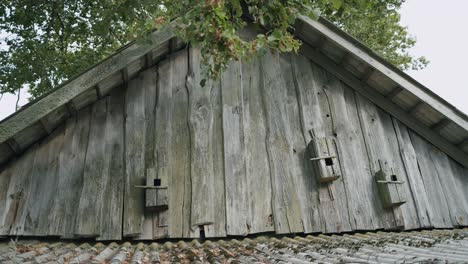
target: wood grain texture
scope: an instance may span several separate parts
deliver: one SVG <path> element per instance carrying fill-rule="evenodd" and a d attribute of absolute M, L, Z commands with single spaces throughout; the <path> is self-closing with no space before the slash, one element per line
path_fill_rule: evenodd
<path fill-rule="evenodd" d="M 224 164 L 225 168 L 224 172 L 225 180 L 226 206 L 226 227 L 228 235 L 247 235 L 249 231 L 250 221 L 248 213 L 248 199 L 246 174 L 245 151 L 243 111 L 241 72 L 241 62 L 232 62 L 221 77 L 221 82 L 223 111 L 223 128 L 224 150 Z"/>
<path fill-rule="evenodd" d="M 145 91 L 141 86 L 143 75 L 139 75 L 136 79 L 134 79 L 129 82 L 125 99 L 126 103 L 125 136 L 125 155 L 126 167 L 124 186 L 124 206 L 123 237 L 134 237 L 139 235 L 142 231 L 144 219 L 144 190 L 140 188 L 135 188 L 136 185 L 144 185 L 146 181 L 145 174 L 145 141 L 146 137 L 145 120 Z"/>
<path fill-rule="evenodd" d="M 260 87 L 261 87 L 261 71 L 259 58 L 257 57 L 245 62 L 243 60 L 241 69 L 243 94 L 243 128 L 245 147 L 246 185 L 248 196 L 248 214 L 249 219 L 248 233 L 270 232 L 274 231 L 272 204 L 272 195 L 270 171 L 266 143 L 266 120 Z"/>
<path fill-rule="evenodd" d="M 90 128 L 91 112 L 91 108 L 89 107 L 78 112 L 77 115 L 72 117 L 68 120 L 65 128 L 64 143 L 59 159 L 58 176 L 59 174 L 58 189 L 68 191 L 60 192 L 55 197 L 52 213 L 48 218 L 52 223 L 49 230 L 49 234 L 59 235 L 64 238 L 73 238 L 78 209 L 83 182 L 83 177 L 85 158 L 88 142 Z"/>
<path fill-rule="evenodd" d="M 5 203 L 5 208 L 1 223 L 1 234 L 7 234 L 14 235 L 18 233 L 21 233 L 24 226 L 20 221 L 26 204 L 31 184 L 31 172 L 37 148 L 34 146 L 22 155 L 19 159 L 15 161 L 15 165 L 12 169 L 12 175 L 14 175 L 10 180 Z"/>
<path fill-rule="evenodd" d="M 283 77 L 281 67 L 282 62 L 278 54 L 269 54 L 261 58 L 261 63 L 263 78 L 262 92 L 266 114 L 267 134 L 267 150 L 271 174 L 273 198 L 273 209 L 275 228 L 276 233 L 286 233 L 303 232 L 301 205 L 298 196 L 296 183 L 297 173 L 297 157 L 294 156 L 294 147 L 295 140 L 292 134 L 288 111 L 291 111 L 290 106 L 285 98 L 288 98 L 286 83 Z"/>
<path fill-rule="evenodd" d="M 368 100 L 356 93 L 357 104 L 359 111 L 360 122 L 362 127 L 369 159 L 371 165 L 371 169 L 373 176 L 380 168 L 379 160 L 386 165 L 389 169 L 393 173 L 397 176 L 399 181 L 404 181 L 403 185 L 399 186 L 392 186 L 396 192 L 398 188 L 397 196 L 405 196 L 407 202 L 398 208 L 389 209 L 381 208 L 385 211 L 393 210 L 393 216 L 385 220 L 389 225 L 385 228 L 398 228 L 415 229 L 420 227 L 415 205 L 413 198 L 409 195 L 410 191 L 408 181 L 408 177 L 402 160 L 399 154 L 398 141 L 390 115 L 384 112 Z M 379 201 L 376 206 L 383 205 Z M 374 180 L 375 188 L 377 188 L 377 184 Z M 400 214 L 404 214 L 401 219 Z"/>
<path fill-rule="evenodd" d="M 15 167 L 13 163 L 8 166 L 3 168 L 3 169 L 0 173 L 0 227 L 0 236 L 5 236 L 9 234 L 9 230 L 6 229 L 8 228 L 4 228 L 3 224 L 7 210 L 8 192 L 10 180 L 13 174 L 13 171 Z"/>
<path fill-rule="evenodd" d="M 382 217 L 386 214 L 391 216 L 391 212 L 383 212 L 375 203 L 377 195 L 377 190 L 375 189 L 373 177 L 370 170 L 366 147 L 363 134 L 359 124 L 359 118 L 354 93 L 352 90 L 346 87 L 338 80 L 330 75 L 328 75 L 329 81 L 324 87 L 323 91 L 327 96 L 330 103 L 331 113 L 333 120 L 333 133 L 336 134 L 340 162 L 342 166 L 342 171 L 344 183 L 347 190 L 346 196 L 348 201 L 348 208 L 352 229 L 357 230 L 361 230 L 381 228 L 385 227 Z"/>
<path fill-rule="evenodd" d="M 428 196 L 422 177 L 421 172 L 419 169 L 415 150 L 413 146 L 406 126 L 392 117 L 393 126 L 397 137 L 399 150 L 403 163 L 403 168 L 406 172 L 408 184 L 410 188 L 408 195 L 412 197 L 415 204 L 415 212 L 418 217 L 420 227 L 425 228 L 432 226 L 431 219 L 433 214 L 432 207 L 429 203 Z"/>
<path fill-rule="evenodd" d="M 429 203 L 432 208 L 431 222 L 434 227 L 439 228 L 448 228 L 453 226 L 449 209 L 439 178 L 436 164 L 431 156 L 431 152 L 435 151 L 433 146 L 428 143 L 422 138 L 412 131 L 409 130 L 411 141 L 416 153 L 418 167 L 421 173 L 423 182 L 427 193 Z"/>
<path fill-rule="evenodd" d="M 186 80 L 186 87 L 188 95 L 188 117 L 190 141 L 190 166 L 191 188 L 191 199 L 190 224 L 191 230 L 203 225 L 210 225 L 214 223 L 214 217 L 216 209 L 214 206 L 214 191 L 213 150 L 212 144 L 213 134 L 213 108 L 211 100 L 211 91 L 213 87 L 213 81 L 204 79 L 207 74 L 206 69 L 202 69 L 200 50 L 195 48 L 188 49 L 189 55 L 189 71 Z"/>
<path fill-rule="evenodd" d="M 188 71 L 187 51 L 186 49 L 174 54 L 171 58 L 171 75 L 167 78 L 171 78 L 171 85 L 168 87 L 172 96 L 172 101 L 171 110 L 172 114 L 171 127 L 170 152 L 169 164 L 171 171 L 169 182 L 169 214 L 168 220 L 169 226 L 169 237 L 196 237 L 200 234 L 191 230 L 190 226 L 191 192 L 190 165 L 190 143 L 188 119 L 188 96 L 185 84 Z"/>
<path fill-rule="evenodd" d="M 105 155 L 109 156 L 107 165 L 107 174 L 102 180 L 103 203 L 100 212 L 100 222 L 99 236 L 96 240 L 117 240 L 122 239 L 122 228 L 124 181 L 125 176 L 124 163 L 124 107 L 125 93 L 122 88 L 117 88 L 111 92 L 110 97 L 107 103 L 108 108 L 106 122 L 104 126 L 106 132 L 105 147 Z"/>
<path fill-rule="evenodd" d="M 295 84 L 298 98 L 299 112 L 302 128 L 302 133 L 307 144 L 315 137 L 334 137 L 333 132 L 333 120 L 327 95 L 324 91 L 324 86 L 328 81 L 325 72 L 307 59 L 301 56 L 291 56 L 291 62 L 295 78 Z M 316 175 L 313 175 L 313 168 L 308 156 L 306 156 L 304 162 L 308 167 L 309 177 L 306 178 L 305 186 L 308 191 L 308 198 L 309 202 L 307 211 L 310 215 L 311 221 L 304 225 L 305 232 L 315 232 L 319 231 L 330 232 L 334 232 L 347 231 L 351 230 L 348 213 L 348 207 L 346 199 L 346 195 L 335 195 L 333 199 L 332 193 L 338 194 L 339 193 L 346 194 L 343 178 L 342 176 L 331 184 L 318 184 Z"/>
<path fill-rule="evenodd" d="M 108 198 L 104 194 L 106 180 L 109 173 L 108 166 L 110 155 L 106 155 L 106 142 L 107 136 L 105 127 L 107 116 L 107 105 L 108 101 L 107 98 L 98 101 L 92 105 L 91 123 L 85 161 L 83 176 L 83 185 L 78 206 L 75 231 L 75 235 L 79 237 L 96 237 L 100 234 L 101 225 L 100 227 L 101 212 L 104 200 Z"/>

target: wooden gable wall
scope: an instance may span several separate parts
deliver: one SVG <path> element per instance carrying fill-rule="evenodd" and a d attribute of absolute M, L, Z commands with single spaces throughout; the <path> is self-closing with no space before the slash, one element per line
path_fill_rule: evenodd
<path fill-rule="evenodd" d="M 270 54 L 247 62 L 233 63 L 219 80 L 200 85 L 203 76 L 199 68 L 199 55 L 195 49 L 185 49 L 140 74 L 125 85 L 112 91 L 110 95 L 79 111 L 48 137 L 2 169 L 0 175 L 0 236 L 59 236 L 63 238 L 93 237 L 99 240 L 117 240 L 127 237 L 138 239 L 215 237 L 236 236 L 267 232 L 285 233 L 342 232 L 357 230 L 435 228 L 445 228 L 468 225 L 468 170 L 452 160 L 398 121 L 315 64 L 300 55 L 284 55 Z M 318 183 L 306 148 L 313 137 L 335 137 L 342 176 L 331 183 Z M 404 183 L 407 202 L 399 207 L 385 210 L 379 197 L 374 175 L 379 169 L 379 161 L 389 165 Z M 153 176 L 168 190 L 168 209 L 150 212 L 145 209 L 145 189 L 135 187 L 150 184 Z"/>

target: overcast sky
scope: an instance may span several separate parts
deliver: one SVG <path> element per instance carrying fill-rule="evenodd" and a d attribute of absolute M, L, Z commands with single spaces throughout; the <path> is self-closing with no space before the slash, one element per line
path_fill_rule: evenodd
<path fill-rule="evenodd" d="M 461 110 L 468 114 L 468 69 L 466 62 L 468 62 L 468 15 L 465 14 L 468 9 L 468 0 L 409 0 L 403 6 L 401 10 L 402 19 L 401 24 L 408 27 L 410 34 L 414 36 L 417 40 L 416 47 L 411 51 L 414 55 L 419 56 L 423 55 L 430 60 L 430 64 L 424 70 L 416 71 L 408 71 L 408 74 Z M 2 119 L 10 114 L 14 111 L 16 100 L 16 96 L 10 95 L 4 95 L 0 102 L 0 119 Z M 25 92 L 21 93 L 20 105 L 25 104 L 28 96 Z"/>

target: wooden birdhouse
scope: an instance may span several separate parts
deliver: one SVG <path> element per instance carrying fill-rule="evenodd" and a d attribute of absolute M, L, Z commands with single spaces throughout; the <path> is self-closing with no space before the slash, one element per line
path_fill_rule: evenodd
<path fill-rule="evenodd" d="M 320 183 L 326 183 L 334 181 L 340 177 L 341 173 L 340 166 L 337 153 L 336 144 L 334 138 L 313 138 L 308 146 L 309 156 L 312 163 L 313 169 L 316 176 L 317 176 Z"/>
<path fill-rule="evenodd" d="M 145 186 L 135 186 L 145 189 L 145 208 L 149 210 L 164 210 L 168 208 L 168 192 L 167 183 L 163 183 L 161 179 L 156 178 L 156 174 L 153 168 L 149 168 L 151 169 L 147 169 L 147 180 Z"/>
<path fill-rule="evenodd" d="M 379 161 L 380 166 L 380 170 L 376 172 L 375 177 L 377 184 L 378 189 L 381 200 L 385 208 L 391 208 L 406 203 L 406 196 L 404 188 L 404 181 L 400 180 L 399 175 L 395 174 L 392 168 L 389 168 L 386 162 Z"/>

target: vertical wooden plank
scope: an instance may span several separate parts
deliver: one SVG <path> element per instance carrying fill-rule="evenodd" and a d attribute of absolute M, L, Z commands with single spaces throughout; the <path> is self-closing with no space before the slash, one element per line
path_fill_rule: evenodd
<path fill-rule="evenodd" d="M 161 186 L 169 187 L 168 191 L 170 196 L 173 191 L 170 182 L 172 173 L 169 158 L 171 158 L 172 126 L 172 88 L 173 74 L 172 69 L 173 59 L 169 59 L 160 63 L 157 70 L 159 76 L 163 77 L 157 79 L 157 99 L 155 117 L 155 122 L 154 141 L 155 145 L 154 150 L 155 167 L 156 177 L 161 180 Z M 164 226 L 160 226 L 160 219 L 168 219 L 168 212 L 173 210 L 171 207 L 171 200 L 169 200 L 169 210 L 159 211 L 153 221 L 153 230 L 155 238 L 160 238 L 168 236 L 168 228 Z M 180 231 L 177 235 L 182 238 L 182 226 L 180 226 Z"/>
<path fill-rule="evenodd" d="M 19 175 L 13 175 L 13 173 L 15 166 L 18 163 L 16 159 L 15 161 L 10 161 L 10 163 L 4 167 L 3 167 L 1 172 L 0 173 L 0 236 L 5 236 L 9 234 L 9 230 L 7 230 L 3 226 L 3 221 L 6 217 L 7 211 L 8 191 L 11 177 L 19 177 Z"/>
<path fill-rule="evenodd" d="M 458 182 L 456 178 L 456 173 L 450 163 L 449 157 L 443 152 L 431 145 L 431 156 L 432 160 L 435 165 L 439 179 L 444 195 L 446 199 L 451 219 L 453 225 L 459 227 L 468 225 L 468 202 L 465 198 L 464 192 L 468 191 L 462 187 L 463 185 Z M 464 180 L 468 182 L 468 177 Z"/>
<path fill-rule="evenodd" d="M 245 148 L 243 127 L 244 123 L 243 118 L 242 86 L 241 79 L 241 62 L 232 62 L 222 75 L 221 80 L 223 111 L 223 126 L 225 177 L 226 207 L 226 227 L 228 235 L 244 235 L 248 234 L 248 226 L 250 226 L 248 215 L 248 196 L 246 182 Z"/>
<path fill-rule="evenodd" d="M 317 191 L 317 179 L 312 171 L 310 157 L 307 147 L 311 137 L 305 128 L 303 114 L 305 110 L 303 94 L 311 92 L 309 87 L 304 87 L 300 75 L 302 71 L 310 70 L 310 65 L 305 65 L 306 69 L 297 69 L 299 61 L 292 61 L 299 59 L 290 54 L 285 54 L 280 57 L 280 63 L 285 83 L 286 96 L 284 101 L 286 105 L 286 126 L 290 131 L 291 148 L 289 154 L 293 161 L 291 170 L 301 210 L 301 220 L 303 227 L 305 233 L 316 232 L 316 227 L 322 222 L 317 218 L 321 215 L 316 211 L 320 207 L 318 197 L 324 207 L 334 208 L 329 211 L 323 210 L 329 213 L 326 217 L 330 219 L 324 221 L 325 232 L 337 232 L 342 229 L 345 225 L 341 223 L 340 213 L 336 199 L 335 187 L 332 183 L 326 184 L 321 184 L 319 192 L 322 196 L 312 192 L 310 188 L 314 186 Z M 310 84 L 312 75 L 308 75 L 308 84 Z M 314 122 L 321 122 L 321 120 L 314 120 Z M 325 148 L 327 148 L 326 140 L 325 143 Z M 308 89 L 305 91 L 300 89 Z"/>
<path fill-rule="evenodd" d="M 465 190 L 468 190 L 468 168 L 465 167 L 455 161 L 449 158 L 449 162 L 451 166 L 453 174 L 455 187 L 457 189 L 457 193 L 459 197 L 459 202 L 461 199 L 463 206 L 465 209 L 464 213 L 466 214 L 468 211 L 466 205 L 468 201 L 468 192 Z M 463 223 L 466 227 L 467 218 L 462 216 L 462 217 L 459 216 L 457 222 L 459 223 Z"/>
<path fill-rule="evenodd" d="M 394 217 L 385 218 L 384 223 L 389 223 L 384 227 L 389 228 L 398 228 L 415 229 L 420 227 L 415 205 L 413 198 L 409 196 L 410 192 L 408 181 L 408 177 L 404 169 L 404 165 L 399 154 L 398 142 L 391 118 L 388 114 L 379 109 L 372 103 L 358 94 L 356 94 L 357 103 L 359 112 L 360 121 L 364 136 L 371 166 L 371 170 L 373 175 L 380 170 L 379 160 L 386 164 L 400 180 L 406 182 L 400 186 L 406 195 L 407 202 L 401 206 L 387 209 L 381 207 L 385 211 L 393 211 Z M 377 205 L 379 208 L 383 204 L 376 198 Z M 378 183 L 373 182 L 376 189 Z M 396 190 L 396 186 L 392 186 Z M 388 217 L 388 214 L 383 215 Z"/>
<path fill-rule="evenodd" d="M 191 201 L 191 228 L 196 230 L 199 226 L 206 225 L 212 225 L 214 221 L 215 210 L 214 205 L 214 181 L 212 143 L 213 133 L 213 109 L 211 99 L 211 90 L 213 87 L 213 81 L 205 79 L 207 74 L 202 67 L 200 50 L 196 48 L 189 48 L 189 71 L 186 81 L 189 102 L 188 115 L 191 148 L 190 151 Z"/>
<path fill-rule="evenodd" d="M 85 161 L 83 176 L 83 186 L 81 191 L 76 220 L 75 235 L 79 237 L 95 237 L 99 236 L 100 230 L 100 215 L 103 205 L 103 201 L 108 198 L 104 196 L 105 183 L 108 175 L 108 165 L 110 156 L 106 152 L 106 138 L 107 140 L 106 129 L 107 109 L 108 97 L 95 102 L 92 106 L 92 111 L 88 144 Z"/>
<path fill-rule="evenodd" d="M 143 75 L 140 75 L 129 82 L 125 99 L 126 103 L 125 138 L 125 158 L 126 164 L 125 168 L 124 195 L 123 237 L 134 237 L 139 235 L 142 231 L 144 219 L 144 190 L 140 188 L 135 188 L 136 185 L 142 185 L 146 182 L 145 173 L 145 141 L 146 137 L 145 120 L 145 91 L 141 86 Z"/>
<path fill-rule="evenodd" d="M 108 100 L 108 108 L 105 126 L 106 133 L 105 144 L 105 155 L 109 155 L 107 166 L 107 173 L 102 182 L 103 186 L 102 190 L 104 198 L 100 213 L 100 223 L 99 236 L 96 240 L 118 240 L 122 239 L 122 226 L 123 204 L 123 188 L 125 174 L 124 167 L 124 120 L 125 92 L 123 88 L 119 88 L 112 91 Z"/>
<path fill-rule="evenodd" d="M 60 191 L 54 198 L 52 213 L 49 217 L 50 224 L 49 229 L 49 234 L 54 235 L 59 235 L 64 238 L 73 238 L 78 208 L 83 181 L 83 175 L 86 152 L 88 143 L 91 114 L 91 107 L 86 107 L 73 116 L 68 119 L 65 127 L 64 144 L 59 156 L 58 173 L 58 189 L 67 191 Z"/>
<path fill-rule="evenodd" d="M 272 195 L 270 171 L 266 143 L 266 135 L 265 112 L 263 107 L 261 89 L 261 75 L 259 58 L 255 57 L 249 61 L 242 61 L 242 69 L 243 107 L 243 119 L 245 147 L 246 185 L 248 196 L 248 214 L 250 219 L 248 229 L 248 233 L 253 233 L 270 232 L 274 231 L 272 204 Z"/>
<path fill-rule="evenodd" d="M 12 177 L 10 180 L 6 197 L 4 213 L 0 223 L 1 233 L 4 234 L 15 235 L 18 231 L 22 231 L 23 226 L 20 221 L 24 210 L 31 184 L 31 172 L 36 154 L 37 146 L 33 146 L 14 162 L 15 166 L 12 169 Z"/>
<path fill-rule="evenodd" d="M 170 110 L 172 113 L 171 147 L 169 162 L 171 168 L 171 172 L 169 182 L 169 215 L 168 219 L 169 227 L 169 237 L 196 237 L 199 235 L 191 230 L 190 225 L 191 192 L 190 169 L 190 141 L 188 121 L 188 96 L 185 84 L 188 71 L 187 49 L 175 54 L 171 58 L 171 79 L 172 105 Z"/>
<path fill-rule="evenodd" d="M 38 225 L 35 234 L 39 236 L 54 235 L 50 232 L 49 227 L 51 223 L 49 217 L 55 213 L 54 199 L 57 194 L 61 192 L 59 188 L 59 176 L 58 172 L 60 159 L 60 154 L 63 148 L 65 132 L 65 126 L 61 126 L 56 129 L 53 132 L 50 136 L 50 141 L 46 142 L 51 146 L 49 146 L 50 150 L 47 165 L 46 179 L 46 183 L 40 194 L 40 198 L 44 200 L 41 205 L 41 210 L 38 219 Z"/>
<path fill-rule="evenodd" d="M 333 137 L 333 125 L 329 101 L 327 95 L 324 91 L 324 86 L 327 82 L 325 72 L 307 59 L 302 56 L 292 56 L 290 61 L 292 62 L 299 107 L 299 114 L 301 119 L 302 133 L 308 144 L 314 137 Z M 305 226 L 305 232 L 315 232 L 319 231 L 328 232 L 332 232 L 351 231 L 351 226 L 349 220 L 345 186 L 342 177 L 330 184 L 317 184 L 316 175 L 313 175 L 313 168 L 308 155 L 303 162 L 308 166 L 306 171 L 310 174 L 306 179 L 305 186 L 309 190 L 308 205 L 308 211 L 311 215 L 311 222 Z M 343 195 L 331 195 L 334 193 Z"/>
<path fill-rule="evenodd" d="M 223 132 L 223 110 L 221 92 L 221 80 L 218 80 L 214 82 L 211 92 L 211 99 L 213 110 L 213 135 L 212 140 L 213 178 L 214 200 L 215 215 L 214 216 L 214 224 L 212 225 L 205 226 L 205 237 L 226 237 L 226 209 L 225 188 L 224 165 L 224 155 Z"/>
<path fill-rule="evenodd" d="M 431 205 L 433 213 L 430 220 L 434 227 L 439 228 L 448 228 L 453 226 L 448 205 L 439 178 L 437 168 L 431 156 L 431 152 L 433 147 L 418 135 L 413 132 L 414 131 L 409 130 L 410 139 L 415 150 L 419 169 L 420 170 L 425 188 L 428 195 L 429 204 Z"/>
<path fill-rule="evenodd" d="M 394 118 L 392 118 L 393 126 L 397 136 L 399 150 L 403 163 L 403 168 L 405 169 L 410 190 L 407 194 L 411 195 L 414 201 L 416 210 L 421 228 L 425 228 L 432 227 L 431 220 L 433 214 L 432 207 L 429 203 L 428 198 L 428 194 L 424 185 L 421 173 L 419 169 L 415 150 L 413 146 L 406 126 Z"/>
<path fill-rule="evenodd" d="M 301 219 L 302 212 L 295 182 L 297 161 L 293 154 L 294 150 L 294 141 L 290 127 L 288 111 L 291 111 L 290 106 L 285 98 L 288 98 L 287 90 L 287 86 L 280 66 L 282 62 L 278 54 L 273 54 L 269 53 L 262 57 L 263 81 L 262 89 L 267 123 L 267 150 L 271 174 L 273 194 L 273 208 L 275 227 L 276 233 L 288 233 L 303 232 L 303 227 Z"/>
<path fill-rule="evenodd" d="M 346 195 L 351 226 L 353 230 L 365 230 L 383 228 L 382 218 L 385 213 L 374 203 L 378 196 L 377 191 L 374 187 L 374 180 L 369 167 L 369 162 L 363 135 L 359 123 L 358 112 L 353 91 L 347 88 L 337 79 L 328 74 L 328 83 L 324 85 L 323 91 L 326 95 L 326 100 L 330 104 L 333 132 L 336 136 L 341 169 L 346 190 Z"/>

